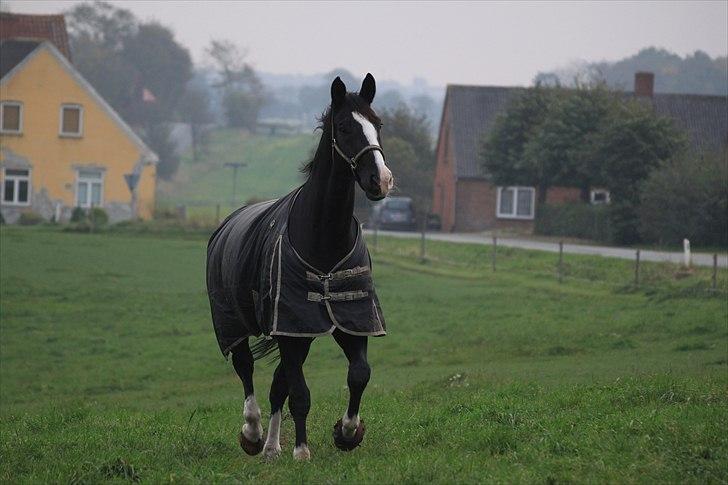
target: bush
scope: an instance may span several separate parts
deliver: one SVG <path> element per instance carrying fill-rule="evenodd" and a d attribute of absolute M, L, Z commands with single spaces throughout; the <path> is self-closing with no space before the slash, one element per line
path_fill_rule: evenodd
<path fill-rule="evenodd" d="M 31 211 L 27 211 L 21 213 L 17 223 L 24 226 L 35 225 L 45 222 L 45 219 L 39 214 L 35 212 Z"/>
<path fill-rule="evenodd" d="M 99 207 L 94 207 L 89 210 L 88 214 L 88 218 L 92 225 L 96 227 L 102 226 L 107 224 L 109 220 L 108 215 L 105 210 Z"/>
<path fill-rule="evenodd" d="M 594 205 L 579 203 L 571 203 L 569 204 L 556 204 L 552 205 L 546 204 L 541 205 L 535 223 L 535 232 L 542 235 L 572 237 L 605 242 L 610 241 L 611 235 L 609 220 L 609 205 Z"/>
<path fill-rule="evenodd" d="M 86 212 L 83 208 L 79 207 L 75 207 L 72 212 L 70 220 L 70 222 L 74 223 L 78 223 L 86 219 Z"/>
<path fill-rule="evenodd" d="M 73 232 L 93 232 L 108 224 L 109 218 L 107 212 L 103 209 L 99 207 L 93 207 L 87 210 L 80 207 L 75 207 L 72 212 L 70 221 L 72 222 L 66 230 Z"/>
<path fill-rule="evenodd" d="M 651 173 L 643 187 L 639 212 L 640 223 L 640 233 L 646 241 L 668 244 L 678 244 L 685 238 L 689 239 L 693 245 L 719 245 L 724 246 L 728 244 L 728 154 L 724 153 L 698 158 L 683 157 L 665 164 Z"/>

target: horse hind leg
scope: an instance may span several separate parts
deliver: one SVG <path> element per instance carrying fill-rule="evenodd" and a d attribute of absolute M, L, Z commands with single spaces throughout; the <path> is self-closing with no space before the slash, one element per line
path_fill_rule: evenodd
<path fill-rule="evenodd" d="M 303 372 L 303 366 L 309 351 L 313 339 L 306 337 L 290 337 L 278 336 L 277 340 L 279 345 L 281 360 L 284 370 L 289 393 L 289 409 L 295 425 L 295 446 L 293 452 L 294 460 L 310 460 L 310 453 L 307 443 L 306 419 L 310 409 L 310 392 L 307 386 Z"/>
<path fill-rule="evenodd" d="M 248 455 L 257 455 L 262 451 L 264 443 L 260 409 L 255 398 L 253 382 L 254 360 L 247 338 L 235 346 L 232 351 L 233 357 L 233 365 L 237 374 L 243 383 L 245 398 L 243 409 L 243 413 L 244 423 L 238 436 L 238 440 L 241 447 Z"/>
<path fill-rule="evenodd" d="M 274 459 L 279 457 L 281 452 L 280 437 L 280 429 L 282 417 L 282 411 L 285 401 L 288 396 L 288 384 L 286 380 L 285 370 L 281 361 L 274 371 L 269 397 L 271 408 L 271 417 L 266 440 L 263 452 L 266 459 Z"/>
<path fill-rule="evenodd" d="M 362 396 L 370 377 L 371 371 L 367 359 L 367 337 L 349 335 L 336 329 L 333 335 L 337 343 L 343 350 L 349 362 L 347 381 L 350 393 L 349 404 L 342 418 L 334 426 L 333 436 L 336 447 L 344 451 L 349 451 L 359 446 L 363 438 L 365 431 L 364 423 L 359 416 L 359 410 Z"/>

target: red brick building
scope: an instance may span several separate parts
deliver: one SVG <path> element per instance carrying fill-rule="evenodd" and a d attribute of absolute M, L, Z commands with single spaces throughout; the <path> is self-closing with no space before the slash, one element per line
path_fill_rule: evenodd
<path fill-rule="evenodd" d="M 524 88 L 448 85 L 446 93 L 436 151 L 437 162 L 433 187 L 433 213 L 440 215 L 443 231 L 476 231 L 506 228 L 532 232 L 536 211 L 536 190 L 532 187 L 498 187 L 492 184 L 483 170 L 479 155 L 481 141 L 493 127 L 498 115 L 505 111 L 510 101 L 523 92 Z M 670 117 L 689 134 L 693 149 L 702 152 L 724 148 L 728 143 L 728 96 L 715 96 L 653 93 L 654 77 L 651 73 L 636 73 L 634 93 L 624 93 L 629 97 L 637 97 L 651 103 L 657 114 Z M 546 199 L 548 203 L 579 202 L 580 192 L 577 188 L 557 187 L 549 190 Z M 593 196 L 609 196 L 595 192 Z"/>

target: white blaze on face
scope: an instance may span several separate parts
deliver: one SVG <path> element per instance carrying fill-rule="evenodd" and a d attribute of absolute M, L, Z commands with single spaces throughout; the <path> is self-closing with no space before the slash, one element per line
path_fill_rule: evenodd
<path fill-rule="evenodd" d="M 393 177 L 391 172 L 385 163 L 382 153 L 374 149 L 371 153 L 373 154 L 378 171 L 381 195 L 386 195 L 393 186 Z M 371 145 L 380 146 L 379 143 L 376 129 L 371 122 L 358 112 L 353 112 L 352 115 L 355 120 L 362 126 L 363 132 L 370 146 Z"/>

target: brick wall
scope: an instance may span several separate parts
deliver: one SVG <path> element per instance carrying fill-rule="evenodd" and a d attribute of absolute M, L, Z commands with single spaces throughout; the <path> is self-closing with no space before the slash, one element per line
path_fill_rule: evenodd
<path fill-rule="evenodd" d="M 432 213 L 439 215 L 441 219 L 442 230 L 446 232 L 452 231 L 455 225 L 455 200 L 456 196 L 454 170 L 454 165 L 455 161 L 452 155 L 452 146 L 449 134 L 449 120 L 447 103 L 443 110 L 443 118 L 441 123 L 436 156 L 437 160 L 433 185 Z"/>

